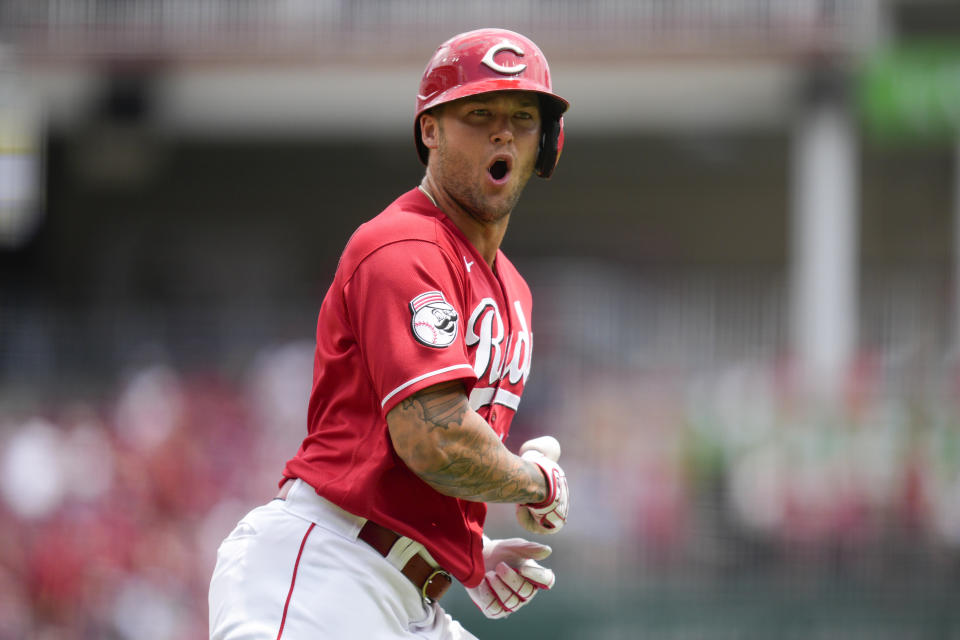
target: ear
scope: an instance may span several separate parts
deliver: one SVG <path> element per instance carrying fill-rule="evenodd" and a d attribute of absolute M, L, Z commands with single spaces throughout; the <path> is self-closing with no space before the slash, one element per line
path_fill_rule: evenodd
<path fill-rule="evenodd" d="M 438 149 L 439 145 L 439 122 L 434 114 L 427 112 L 420 115 L 420 127 L 422 144 L 428 149 Z"/>

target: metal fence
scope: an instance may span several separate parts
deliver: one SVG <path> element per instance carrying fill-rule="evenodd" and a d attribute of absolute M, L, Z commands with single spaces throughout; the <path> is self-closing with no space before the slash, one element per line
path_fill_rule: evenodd
<path fill-rule="evenodd" d="M 271 2 L 224 0 L 8 0 L 0 3 L 0 35 L 23 46 L 30 55 L 56 59 L 155 57 L 178 59 L 227 58 L 231 60 L 293 58 L 422 56 L 422 41 L 433 42 L 458 31 L 485 26 L 501 26 L 529 33 L 542 45 L 563 54 L 597 58 L 624 53 L 634 56 L 700 54 L 850 54 L 864 49 L 875 39 L 882 0 L 497 0 L 482 3 L 448 2 L 441 0 L 286 0 Z"/>

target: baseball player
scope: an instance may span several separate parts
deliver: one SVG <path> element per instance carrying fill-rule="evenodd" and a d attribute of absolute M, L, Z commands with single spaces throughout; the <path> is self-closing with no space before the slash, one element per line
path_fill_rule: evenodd
<path fill-rule="evenodd" d="M 308 433 L 297 453 L 285 466 L 277 499 L 248 513 L 221 544 L 209 591 L 211 639 L 399 638 L 474 638 L 442 609 L 438 601 L 456 578 L 487 617 L 500 619 L 555 583 L 552 571 L 538 563 L 551 552 L 548 546 L 518 538 L 491 540 L 482 534 L 487 502 L 516 503 L 519 523 L 533 533 L 555 533 L 566 523 L 568 492 L 557 441 L 548 435 L 525 443 L 517 456 L 503 446 L 530 372 L 533 345 L 531 295 L 527 284 L 499 248 L 514 206 L 532 173 L 549 178 L 562 150 L 565 100 L 553 93 L 547 60 L 532 41 L 517 33 L 494 28 L 463 33 L 442 44 L 429 62 L 420 83 L 414 125 L 416 149 L 427 170 L 421 183 L 357 229 L 347 244 L 319 312 L 313 384 L 308 409 Z"/>

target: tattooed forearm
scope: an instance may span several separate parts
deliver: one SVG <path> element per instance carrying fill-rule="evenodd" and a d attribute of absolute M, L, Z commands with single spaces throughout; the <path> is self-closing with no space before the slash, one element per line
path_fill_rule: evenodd
<path fill-rule="evenodd" d="M 461 384 L 456 382 L 430 388 L 406 399 L 393 409 L 387 417 L 391 437 L 398 454 L 419 477 L 443 494 L 475 501 L 517 503 L 538 502 L 545 497 L 545 481 L 538 467 L 510 453 L 485 421 L 470 408 Z"/>
<path fill-rule="evenodd" d="M 511 454 L 487 425 L 482 423 L 483 429 L 463 427 L 453 429 L 451 437 L 447 438 L 444 444 L 447 453 L 444 464 L 422 471 L 419 476 L 441 493 L 457 497 L 488 502 L 538 502 L 544 498 L 544 479 L 538 467 Z M 473 414 L 481 424 L 479 416 Z"/>

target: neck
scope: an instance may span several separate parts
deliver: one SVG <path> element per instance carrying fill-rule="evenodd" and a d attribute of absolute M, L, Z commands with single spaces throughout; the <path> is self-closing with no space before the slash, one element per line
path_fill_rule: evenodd
<path fill-rule="evenodd" d="M 496 221 L 488 221 L 480 220 L 462 207 L 445 191 L 437 186 L 428 172 L 424 177 L 419 187 L 438 208 L 446 214 L 468 239 L 488 265 L 492 268 L 498 251 L 506 231 L 509 219 L 509 214 Z"/>

